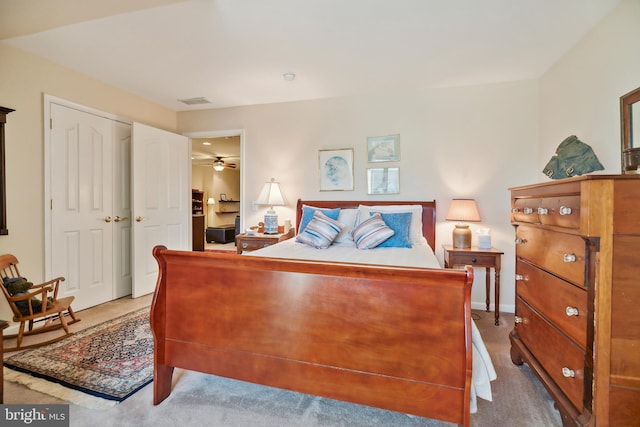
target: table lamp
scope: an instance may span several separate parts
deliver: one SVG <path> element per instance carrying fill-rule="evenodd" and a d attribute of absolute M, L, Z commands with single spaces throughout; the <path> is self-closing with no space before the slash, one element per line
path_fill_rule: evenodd
<path fill-rule="evenodd" d="M 453 199 L 447 214 L 446 220 L 451 221 L 458 221 L 453 230 L 452 240 L 454 248 L 470 248 L 472 237 L 469 225 L 464 222 L 479 222 L 480 218 L 476 203 L 474 199 Z"/>
<path fill-rule="evenodd" d="M 287 204 L 286 199 L 280 187 L 280 183 L 276 182 L 274 178 L 271 178 L 271 181 L 265 183 L 255 203 L 258 205 L 265 205 L 270 206 L 264 217 L 264 234 L 278 234 L 278 218 L 273 206 L 284 206 Z"/>

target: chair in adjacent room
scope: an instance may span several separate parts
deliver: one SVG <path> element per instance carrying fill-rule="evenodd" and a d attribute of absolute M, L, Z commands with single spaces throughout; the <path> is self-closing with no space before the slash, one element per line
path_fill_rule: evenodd
<path fill-rule="evenodd" d="M 13 320 L 19 323 L 19 329 L 17 334 L 5 335 L 3 339 L 16 338 L 16 347 L 4 348 L 2 352 L 10 352 L 49 344 L 60 340 L 72 334 L 67 326 L 79 321 L 71 307 L 74 296 L 58 298 L 60 284 L 64 281 L 64 277 L 59 277 L 37 285 L 33 284 L 20 275 L 18 268 L 18 260 L 13 254 L 0 255 L 0 277 L 2 281 L 0 287 L 14 315 Z M 48 340 L 22 346 L 23 337 L 51 331 L 63 328 L 64 334 Z M 65 314 L 69 314 L 70 322 L 65 318 Z M 34 323 L 41 323 L 43 324 L 34 328 Z"/>

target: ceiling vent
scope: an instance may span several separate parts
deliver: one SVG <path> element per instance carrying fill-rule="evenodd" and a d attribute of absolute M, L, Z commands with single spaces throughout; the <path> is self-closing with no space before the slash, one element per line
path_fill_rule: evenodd
<path fill-rule="evenodd" d="M 184 99 L 179 99 L 177 100 L 187 105 L 195 105 L 206 104 L 210 104 L 211 102 L 204 97 L 198 97 L 194 98 Z"/>

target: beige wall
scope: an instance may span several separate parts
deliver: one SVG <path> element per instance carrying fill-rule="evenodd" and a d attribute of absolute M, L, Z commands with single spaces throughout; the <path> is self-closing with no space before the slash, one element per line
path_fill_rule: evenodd
<path fill-rule="evenodd" d="M 504 250 L 508 259 L 513 259 L 513 230 L 509 223 L 509 195 L 507 188 L 521 181 L 532 182 L 536 177 L 537 139 L 538 84 L 536 80 L 483 86 L 363 96 L 226 109 L 185 112 L 178 113 L 179 133 L 245 129 L 243 167 L 246 199 L 242 209 L 244 227 L 256 224 L 264 214 L 264 209 L 252 210 L 250 201 L 255 200 L 263 183 L 273 177 L 280 181 L 290 205 L 286 207 L 276 207 L 281 223 L 286 216 L 295 220 L 294 209 L 296 199 L 417 200 L 435 199 L 438 203 L 438 218 L 443 219 L 452 197 L 472 197 L 477 199 L 483 223 L 472 225 L 472 229 L 483 226 L 491 228 L 494 245 Z M 401 160 L 396 164 L 400 169 L 400 194 L 387 196 L 368 196 L 366 189 L 366 169 L 376 165 L 367 163 L 366 136 L 400 134 Z M 318 149 L 354 148 L 355 190 L 346 192 L 320 192 L 318 185 Z M 506 262 L 502 273 L 505 281 L 503 302 L 508 306 L 513 306 L 513 271 L 513 262 Z M 437 256 L 442 259 L 441 244 L 450 243 L 453 224 L 441 221 L 438 228 Z M 483 285 L 474 286 L 474 301 L 484 301 Z"/>
<path fill-rule="evenodd" d="M 0 236 L 0 253 L 14 253 L 21 262 L 21 273 L 33 281 L 43 280 L 44 270 L 44 203 L 43 199 L 44 189 L 43 164 L 44 160 L 43 117 L 43 92 L 48 94 L 123 117 L 170 131 L 175 131 L 177 120 L 175 112 L 32 55 L 7 46 L 0 41 L 0 105 L 17 110 L 8 115 L 6 134 L 7 219 L 9 236 Z M 2 300 L 0 307 L 0 318 L 7 319 L 8 306 Z"/>
<path fill-rule="evenodd" d="M 640 0 L 624 0 L 618 7 L 548 71 L 540 80 L 540 133 L 539 172 L 543 169 L 561 141 L 569 135 L 576 135 L 584 142 L 590 145 L 605 168 L 605 173 L 617 174 L 621 172 L 621 147 L 619 97 L 640 86 L 640 49 L 638 45 L 640 38 Z M 541 172 L 535 179 L 546 180 Z"/>

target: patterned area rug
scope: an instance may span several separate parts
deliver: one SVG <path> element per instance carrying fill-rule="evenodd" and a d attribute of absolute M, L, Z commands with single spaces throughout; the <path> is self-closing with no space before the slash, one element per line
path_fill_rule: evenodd
<path fill-rule="evenodd" d="M 73 389 L 109 401 L 113 404 L 123 401 L 151 382 L 153 378 L 153 339 L 150 329 L 148 307 L 78 332 L 63 340 L 46 346 L 24 351 L 9 358 L 4 361 L 5 367 Z M 46 385 L 34 379 L 18 377 L 6 371 L 8 375 L 5 379 L 22 383 L 32 388 L 77 403 L 63 395 L 45 390 Z M 31 387 L 31 383 L 37 383 L 38 387 Z M 51 390 L 59 389 L 52 384 Z"/>

